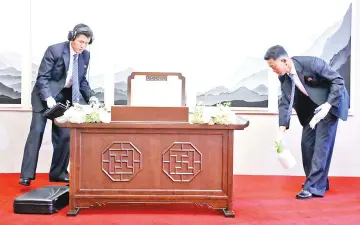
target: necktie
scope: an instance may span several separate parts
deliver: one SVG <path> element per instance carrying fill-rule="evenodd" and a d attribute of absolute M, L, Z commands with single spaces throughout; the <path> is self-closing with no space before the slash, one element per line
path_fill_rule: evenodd
<path fill-rule="evenodd" d="M 79 103 L 80 94 L 79 87 L 78 67 L 78 54 L 75 54 L 73 60 L 72 77 L 72 102 L 75 103 Z"/>
<path fill-rule="evenodd" d="M 293 105 L 295 92 L 295 82 L 293 76 L 294 75 L 289 73 L 288 76 L 290 77 L 292 85 L 291 94 L 290 104 L 289 105 L 287 117 L 287 121 L 289 121 L 291 117 Z"/>

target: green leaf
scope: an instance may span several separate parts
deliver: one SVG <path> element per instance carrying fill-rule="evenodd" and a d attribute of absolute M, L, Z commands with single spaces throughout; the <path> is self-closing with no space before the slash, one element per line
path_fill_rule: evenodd
<path fill-rule="evenodd" d="M 275 145 L 277 152 L 278 153 L 279 153 L 283 152 L 283 148 L 282 148 L 281 144 L 280 144 L 276 142 L 275 141 Z"/>

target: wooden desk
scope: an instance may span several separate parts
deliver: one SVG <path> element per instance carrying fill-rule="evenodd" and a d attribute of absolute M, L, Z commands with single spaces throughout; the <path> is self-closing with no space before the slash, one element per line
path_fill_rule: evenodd
<path fill-rule="evenodd" d="M 71 129 L 70 154 L 70 199 L 68 216 L 76 216 L 81 209 L 113 203 L 190 203 L 207 204 L 213 208 L 222 209 L 225 216 L 234 217 L 232 202 L 233 190 L 233 136 L 234 130 L 242 130 L 248 126 L 249 122 L 239 125 L 202 125 L 183 123 L 149 123 L 71 124 L 73 123 L 57 124 Z"/>

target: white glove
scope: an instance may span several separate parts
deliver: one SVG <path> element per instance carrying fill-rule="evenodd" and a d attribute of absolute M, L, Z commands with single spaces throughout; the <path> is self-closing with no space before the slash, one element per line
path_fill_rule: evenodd
<path fill-rule="evenodd" d="M 99 101 L 97 97 L 93 96 L 91 96 L 89 100 L 89 104 L 99 104 Z"/>
<path fill-rule="evenodd" d="M 327 102 L 326 102 L 315 109 L 315 114 L 309 124 L 312 129 L 314 129 L 317 123 L 321 121 L 321 120 L 325 118 L 325 117 L 328 113 L 331 108 L 331 105 Z"/>
<path fill-rule="evenodd" d="M 46 100 L 48 108 L 52 108 L 53 107 L 57 104 L 56 103 L 55 99 L 51 96 L 46 99 Z"/>

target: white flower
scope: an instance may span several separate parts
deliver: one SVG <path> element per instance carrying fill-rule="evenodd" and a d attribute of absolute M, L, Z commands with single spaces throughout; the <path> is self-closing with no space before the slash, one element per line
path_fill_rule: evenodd
<path fill-rule="evenodd" d="M 110 123 L 111 121 L 111 114 L 109 113 L 105 110 L 101 111 L 100 110 L 99 115 L 100 121 L 104 123 Z"/>
<path fill-rule="evenodd" d="M 55 119 L 56 121 L 60 123 L 64 123 L 68 122 L 68 118 L 64 115 L 56 118 Z"/>
<path fill-rule="evenodd" d="M 194 112 L 193 114 L 193 118 L 191 119 L 191 123 L 196 124 L 204 124 L 205 122 L 203 114 L 204 114 L 204 107 L 202 106 L 195 106 Z"/>
<path fill-rule="evenodd" d="M 226 125 L 234 123 L 236 123 L 236 116 L 235 114 L 232 110 L 231 112 L 230 103 L 225 103 L 223 104 L 219 104 L 218 103 L 216 107 L 206 107 L 198 105 L 195 108 L 191 122 L 195 124 L 204 124 L 206 120 L 207 122 L 208 120 L 207 124 L 211 125 L 218 124 Z"/>
<path fill-rule="evenodd" d="M 70 117 L 69 122 L 74 123 L 79 123 L 77 124 L 83 123 L 85 122 L 84 115 L 81 113 L 77 114 L 76 114 Z"/>
<path fill-rule="evenodd" d="M 83 107 L 82 105 L 82 109 L 84 113 L 85 114 L 89 114 L 93 112 L 94 111 L 92 107 L 89 106 L 91 105 L 84 105 Z"/>
<path fill-rule="evenodd" d="M 100 105 L 98 104 L 94 104 L 92 107 L 93 110 L 96 110 L 100 108 Z"/>
<path fill-rule="evenodd" d="M 66 122 L 77 123 L 101 123 L 99 122 L 107 123 L 111 122 L 111 115 L 106 109 L 104 105 L 100 103 L 96 103 L 96 101 L 94 101 L 89 105 L 85 105 L 75 104 L 67 110 L 65 112 L 63 116 L 58 118 L 57 121 L 62 123 Z"/>
<path fill-rule="evenodd" d="M 74 123 L 82 123 L 84 122 L 84 118 L 85 114 L 83 110 L 80 110 L 78 106 L 73 106 L 75 107 L 70 107 L 69 109 L 65 111 L 64 115 L 67 119 L 69 122 Z"/>

